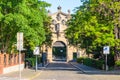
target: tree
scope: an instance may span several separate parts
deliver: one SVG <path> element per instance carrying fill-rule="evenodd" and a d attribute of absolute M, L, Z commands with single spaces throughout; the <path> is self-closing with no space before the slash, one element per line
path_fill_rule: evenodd
<path fill-rule="evenodd" d="M 87 53 L 97 53 L 102 54 L 102 52 L 103 46 L 108 45 L 111 47 L 111 52 L 116 46 L 120 46 L 119 44 L 120 40 L 115 38 L 114 29 L 115 29 L 115 25 L 119 26 L 119 9 L 120 11 L 119 3 L 120 5 L 119 0 L 87 0 L 81 0 L 83 3 L 83 5 L 78 8 L 75 14 L 72 15 L 72 19 L 68 22 L 69 27 L 66 31 L 66 35 L 70 43 L 73 45 L 77 42 L 77 44 L 81 44 L 80 47 L 82 48 L 86 48 Z M 72 39 L 72 43 L 71 41 Z"/>
<path fill-rule="evenodd" d="M 52 41 L 52 32 L 50 28 L 51 22 L 51 17 L 48 17 L 48 18 L 44 20 L 44 28 L 46 33 L 45 34 L 46 39 L 45 40 L 43 43 L 43 45 L 46 45 L 46 47 L 51 47 Z"/>
<path fill-rule="evenodd" d="M 10 52 L 12 47 L 10 47 L 14 44 L 16 44 L 16 33 L 19 32 L 23 32 L 24 34 L 24 40 L 25 46 L 30 46 L 32 50 L 33 48 L 34 50 L 34 47 L 42 44 L 42 43 L 45 39 L 45 35 L 44 22 L 44 18 L 48 17 L 47 16 L 47 13 L 45 8 L 51 5 L 47 3 L 39 0 L 40 1 L 36 0 L 1 0 L 0 3 L 0 48 L 1 50 L 6 52 Z"/>

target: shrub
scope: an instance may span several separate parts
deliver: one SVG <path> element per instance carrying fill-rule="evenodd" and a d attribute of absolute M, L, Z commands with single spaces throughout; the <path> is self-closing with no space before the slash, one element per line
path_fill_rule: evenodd
<path fill-rule="evenodd" d="M 78 64 L 79 63 L 83 63 L 84 58 L 82 57 L 78 58 L 77 59 Z"/>
<path fill-rule="evenodd" d="M 108 65 L 109 67 L 113 67 L 115 65 L 115 61 L 114 56 L 113 54 L 109 54 L 108 57 Z"/>
<path fill-rule="evenodd" d="M 118 61 L 115 61 L 115 65 L 118 67 L 120 67 L 120 60 L 116 60 Z"/>
<path fill-rule="evenodd" d="M 80 57 L 82 58 L 78 58 L 77 61 L 78 63 L 82 63 L 83 61 L 83 64 L 89 66 L 94 67 L 100 69 L 102 69 L 104 62 L 104 60 L 98 60 L 90 58 L 86 58 Z"/>
<path fill-rule="evenodd" d="M 36 57 L 31 57 L 33 58 L 28 58 L 25 60 L 29 61 L 31 66 L 34 67 L 36 64 Z M 37 61 L 39 65 L 41 62 L 41 57 L 38 56 Z"/>
<path fill-rule="evenodd" d="M 34 56 L 33 58 L 28 58 L 27 60 L 30 62 L 32 67 L 36 66 L 35 65 L 36 58 L 35 60 Z"/>
<path fill-rule="evenodd" d="M 83 65 L 84 64 L 88 66 L 92 66 L 93 64 L 93 60 L 89 58 L 85 58 L 83 61 Z"/>
<path fill-rule="evenodd" d="M 104 60 L 96 60 L 95 63 L 96 64 L 96 68 L 101 69 L 102 69 L 104 62 Z"/>

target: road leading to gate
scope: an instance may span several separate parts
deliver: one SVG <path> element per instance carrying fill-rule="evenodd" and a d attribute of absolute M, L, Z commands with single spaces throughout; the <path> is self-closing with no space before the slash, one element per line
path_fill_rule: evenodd
<path fill-rule="evenodd" d="M 70 64 L 65 62 L 53 62 L 55 63 L 50 63 L 45 69 L 41 71 L 40 75 L 33 79 L 31 80 L 120 80 L 120 76 L 118 75 L 110 74 L 112 75 L 108 74 L 104 75 L 106 74 L 89 74 L 81 73 L 83 72 L 79 70 L 74 67 Z"/>
<path fill-rule="evenodd" d="M 83 73 L 77 69 L 70 64 L 66 62 L 52 62 L 54 63 L 50 63 L 46 68 L 46 69 L 43 70 L 39 77 L 38 77 L 32 80 L 89 80 L 87 79 L 89 78 L 85 79 L 84 76 L 80 75 L 82 76 L 79 75 Z"/>
<path fill-rule="evenodd" d="M 70 64 L 66 62 L 52 62 L 54 63 L 50 63 L 46 68 L 46 70 L 75 70 L 73 71 L 77 70 L 79 69 L 77 69 Z"/>

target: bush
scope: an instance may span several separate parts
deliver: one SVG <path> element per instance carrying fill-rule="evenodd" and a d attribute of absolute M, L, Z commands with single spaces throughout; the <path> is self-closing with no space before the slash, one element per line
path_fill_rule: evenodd
<path fill-rule="evenodd" d="M 84 58 L 83 64 L 87 65 L 88 66 L 92 66 L 93 64 L 93 60 L 89 58 Z"/>
<path fill-rule="evenodd" d="M 36 64 L 36 57 L 31 57 L 33 58 L 26 58 L 27 61 L 29 61 L 31 66 L 34 67 Z M 42 63 L 41 62 L 41 57 L 38 57 L 37 60 L 38 64 Z"/>
<path fill-rule="evenodd" d="M 104 60 L 95 60 L 95 62 L 96 68 L 101 69 L 102 69 L 104 62 Z"/>
<path fill-rule="evenodd" d="M 89 58 L 85 58 L 81 57 L 82 58 L 78 58 L 77 61 L 78 63 L 82 63 L 83 61 L 83 64 L 89 66 L 94 67 L 100 69 L 102 69 L 104 62 L 104 60 L 98 60 Z"/>
<path fill-rule="evenodd" d="M 78 64 L 79 63 L 83 63 L 84 58 L 82 57 L 78 58 L 77 59 Z"/>
<path fill-rule="evenodd" d="M 27 58 L 27 59 L 30 63 L 33 68 L 35 65 L 35 63 L 36 59 L 34 58 Z"/>
<path fill-rule="evenodd" d="M 114 55 L 110 54 L 108 56 L 108 66 L 110 67 L 114 67 L 115 63 Z"/>
<path fill-rule="evenodd" d="M 115 62 L 115 65 L 118 67 L 120 67 L 120 60 L 119 60 Z"/>

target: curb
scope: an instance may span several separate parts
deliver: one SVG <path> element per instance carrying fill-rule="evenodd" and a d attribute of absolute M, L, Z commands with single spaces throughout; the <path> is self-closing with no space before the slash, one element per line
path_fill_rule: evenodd
<path fill-rule="evenodd" d="M 48 62 L 45 66 L 44 64 L 44 67 L 39 67 L 37 68 L 42 70 L 46 68 L 49 64 Z"/>
<path fill-rule="evenodd" d="M 80 70 L 84 73 L 91 74 L 118 74 L 116 75 L 120 74 L 120 72 L 110 71 L 91 71 L 93 72 L 89 71 L 86 71 L 83 69 L 69 62 L 71 65 Z"/>
<path fill-rule="evenodd" d="M 97 74 L 101 73 L 99 74 L 103 73 L 102 74 L 106 72 L 96 71 L 91 71 L 93 72 L 89 71 L 86 71 L 83 69 L 71 63 L 70 64 L 80 70 L 84 73 L 89 74 Z"/>
<path fill-rule="evenodd" d="M 81 68 L 77 66 L 72 64 L 72 63 L 69 62 L 71 65 L 80 70 L 84 73 L 86 72 Z"/>
<path fill-rule="evenodd" d="M 44 66 L 46 67 L 50 64 L 48 63 Z"/>

